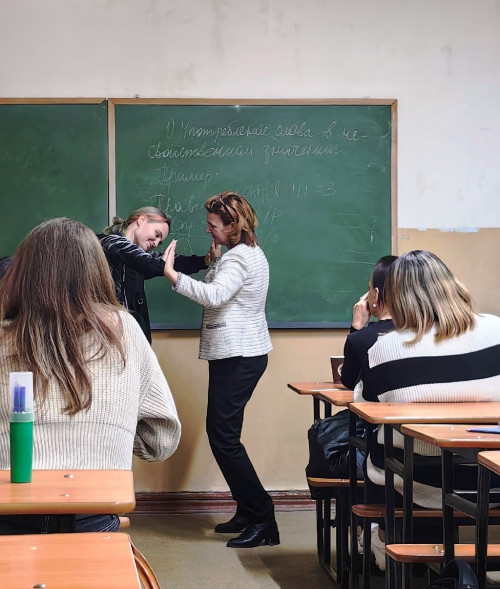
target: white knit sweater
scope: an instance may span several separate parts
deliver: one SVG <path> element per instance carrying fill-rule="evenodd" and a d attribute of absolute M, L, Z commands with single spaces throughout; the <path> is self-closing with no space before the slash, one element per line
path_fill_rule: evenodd
<path fill-rule="evenodd" d="M 167 459 L 176 449 L 180 438 L 181 428 L 176 409 L 169 387 L 155 355 L 135 319 L 126 312 L 119 312 L 123 324 L 126 364 L 124 368 L 120 357 L 117 353 L 89 362 L 92 373 L 92 405 L 88 411 L 83 410 L 71 418 L 62 412 L 63 404 L 56 381 L 50 381 L 47 401 L 41 406 L 35 401 L 35 408 L 33 469 L 132 469 L 132 454 L 149 461 L 161 461 Z M 9 372 L 17 370 L 9 356 L 11 348 L 10 338 L 0 326 L 0 442 L 0 469 L 9 469 L 9 407 L 8 402 Z M 90 341 L 89 350 L 93 349 Z"/>
<path fill-rule="evenodd" d="M 203 283 L 180 273 L 174 290 L 204 307 L 202 322 L 199 355 L 200 359 L 213 360 L 240 356 L 251 357 L 267 354 L 272 348 L 265 313 L 265 307 L 269 281 L 269 267 L 266 257 L 259 246 L 251 247 L 244 244 L 240 244 L 229 250 L 211 266 Z"/>

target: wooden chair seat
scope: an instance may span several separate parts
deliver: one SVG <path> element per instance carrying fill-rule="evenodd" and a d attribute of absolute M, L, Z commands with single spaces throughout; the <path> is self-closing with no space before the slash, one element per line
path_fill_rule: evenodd
<path fill-rule="evenodd" d="M 336 478 L 306 477 L 312 497 L 316 503 L 317 552 L 319 562 L 331 581 L 336 584 L 343 587 L 348 580 L 348 569 L 346 565 L 348 556 L 347 537 L 347 531 L 349 523 L 349 489 L 350 483 L 349 479 Z M 331 535 L 333 526 L 335 529 L 336 546 L 335 555 L 335 566 L 332 566 L 331 543 Z M 332 499 L 335 503 L 335 519 L 332 519 Z M 358 481 L 359 486 L 364 485 L 363 481 Z"/>
<path fill-rule="evenodd" d="M 442 544 L 393 544 L 386 546 L 386 552 L 391 558 L 397 562 L 406 563 L 442 563 L 444 559 L 444 550 Z M 473 563 L 475 559 L 475 544 L 455 544 L 455 558 L 459 560 L 465 560 Z M 500 544 L 489 544 L 487 553 L 488 557 L 496 560 L 500 560 Z"/>

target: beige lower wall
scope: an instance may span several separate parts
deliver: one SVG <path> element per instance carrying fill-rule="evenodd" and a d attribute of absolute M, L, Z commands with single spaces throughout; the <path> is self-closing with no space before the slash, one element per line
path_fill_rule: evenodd
<path fill-rule="evenodd" d="M 304 470 L 307 461 L 307 430 L 312 421 L 312 400 L 295 395 L 285 384 L 290 381 L 331 380 L 329 356 L 342 353 L 347 330 L 272 330 L 271 335 L 274 348 L 269 357 L 269 366 L 246 410 L 243 438 L 246 448 L 265 487 L 270 490 L 306 489 Z M 197 359 L 198 331 L 154 331 L 153 346 L 172 390 L 183 427 L 183 434 L 179 448 L 173 457 L 164 463 L 152 464 L 134 460 L 136 491 L 216 491 L 228 489 L 211 454 L 205 432 L 205 419 L 207 376 L 207 363 Z M 500 315 L 500 274 L 497 261 L 500 238 L 500 229 L 485 229 L 474 232 L 459 232 L 432 230 L 399 229 L 398 234 L 398 253 L 416 249 L 428 249 L 439 255 L 470 290 L 479 310 Z"/>

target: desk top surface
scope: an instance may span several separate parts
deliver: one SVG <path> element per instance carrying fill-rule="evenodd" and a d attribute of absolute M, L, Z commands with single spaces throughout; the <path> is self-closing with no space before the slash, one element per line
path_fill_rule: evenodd
<path fill-rule="evenodd" d="M 322 391 L 317 393 L 317 396 L 322 400 L 330 403 L 336 406 L 343 406 L 347 407 L 353 400 L 353 391 L 346 389 L 344 390 L 336 390 Z"/>
<path fill-rule="evenodd" d="M 498 448 L 500 451 L 500 434 L 470 432 L 466 430 L 478 424 L 456 424 L 452 425 L 432 424 L 424 424 L 422 425 L 403 425 L 401 428 L 401 433 L 443 448 Z"/>
<path fill-rule="evenodd" d="M 31 588 L 37 586 L 53 589 L 100 589 L 141 589 L 131 549 L 129 535 L 117 532 L 111 533 L 49 534 L 6 536 L 0 536 L 0 576 L 2 587 L 16 587 Z"/>
<path fill-rule="evenodd" d="M 331 381 L 310 381 L 306 382 L 291 382 L 286 385 L 297 393 L 303 395 L 310 395 L 317 396 L 321 392 L 327 392 L 344 391 L 348 390 L 342 384 Z"/>
<path fill-rule="evenodd" d="M 86 513 L 90 514 L 111 513 L 125 513 L 133 511 L 135 507 L 135 497 L 132 471 L 122 470 L 33 470 L 31 483 L 10 483 L 10 470 L 0 470 L 0 514 L 71 514 Z"/>
<path fill-rule="evenodd" d="M 368 402 L 356 402 L 350 404 L 349 408 L 362 418 L 370 423 L 379 424 L 405 424 L 438 423 L 486 424 L 491 423 L 497 424 L 500 420 L 500 402 L 447 403 L 390 403 Z"/>
<path fill-rule="evenodd" d="M 493 472 L 500 475 L 500 451 L 488 451 L 486 452 L 482 452 L 478 453 L 478 462 L 488 468 Z"/>

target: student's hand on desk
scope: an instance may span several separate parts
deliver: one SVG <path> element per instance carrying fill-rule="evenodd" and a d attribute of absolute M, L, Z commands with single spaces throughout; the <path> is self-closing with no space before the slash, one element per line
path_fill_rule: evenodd
<path fill-rule="evenodd" d="M 365 293 L 353 307 L 353 311 L 352 326 L 357 330 L 361 329 L 367 325 L 370 319 L 371 313 L 370 315 L 369 304 L 367 299 L 369 292 Z"/>
<path fill-rule="evenodd" d="M 163 274 L 175 285 L 179 274 L 174 270 L 174 263 L 177 240 L 172 240 L 168 247 L 167 247 L 162 255 L 162 259 L 164 260 L 165 264 Z"/>

